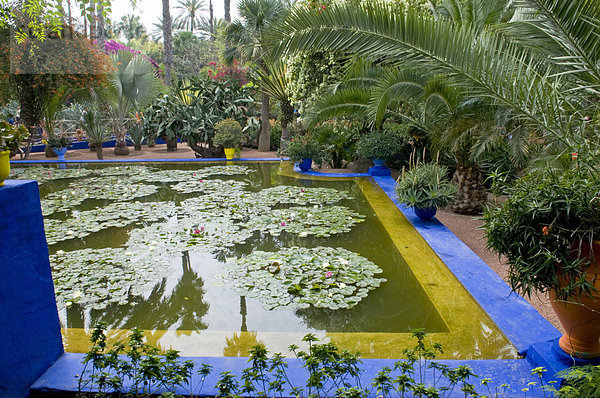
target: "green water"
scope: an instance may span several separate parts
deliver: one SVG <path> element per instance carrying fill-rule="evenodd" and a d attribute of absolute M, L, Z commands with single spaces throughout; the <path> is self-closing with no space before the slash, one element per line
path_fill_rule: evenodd
<path fill-rule="evenodd" d="M 207 331 L 233 332 L 237 331 L 280 332 L 406 333 L 415 328 L 424 328 L 429 332 L 447 332 L 447 327 L 398 251 L 356 184 L 351 181 L 317 181 L 292 178 L 278 175 L 278 163 L 247 164 L 257 172 L 244 175 L 214 177 L 221 179 L 234 179 L 246 181 L 248 190 L 258 190 L 278 185 L 291 185 L 334 188 L 350 192 L 354 199 L 341 201 L 335 204 L 348 207 L 366 216 L 365 222 L 355 225 L 350 232 L 325 238 L 305 237 L 283 233 L 279 236 L 257 233 L 245 243 L 215 254 L 192 252 L 185 252 L 173 259 L 169 276 L 142 295 L 129 297 L 129 305 L 112 304 L 102 310 L 91 310 L 75 304 L 60 312 L 63 328 L 88 328 L 99 321 L 105 322 L 110 329 L 127 329 L 138 327 L 148 330 Z M 223 273 L 224 259 L 246 255 L 255 250 L 272 251 L 291 246 L 313 247 L 318 246 L 341 247 L 357 253 L 378 265 L 384 272 L 380 275 L 388 280 L 352 309 L 332 310 L 312 307 L 298 310 L 266 310 L 258 300 L 241 296 L 226 286 L 217 284 L 218 275 Z M 127 241 L 129 232 L 133 227 L 105 229 L 81 239 L 68 240 L 51 246 L 50 253 L 88 248 L 122 247 Z M 160 188 L 156 194 L 137 199 L 141 202 L 173 201 L 177 204 L 198 194 L 182 194 L 170 189 L 169 184 L 156 181 Z M 66 188 L 71 180 L 57 180 L 41 185 L 41 196 Z M 74 209 L 87 210 L 106 205 L 111 201 L 88 199 Z M 201 169 L 203 165 L 168 164 L 159 167 L 168 169 L 191 170 Z M 66 213 L 56 213 L 48 218 L 64 218 Z"/>

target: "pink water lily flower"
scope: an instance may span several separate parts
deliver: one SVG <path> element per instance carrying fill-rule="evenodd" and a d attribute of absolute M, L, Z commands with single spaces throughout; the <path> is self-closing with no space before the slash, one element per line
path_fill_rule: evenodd
<path fill-rule="evenodd" d="M 327 278 L 331 278 L 334 275 L 332 271 L 328 271 L 325 273 L 325 277 Z"/>
<path fill-rule="evenodd" d="M 286 226 L 286 223 L 285 222 L 281 222 L 280 226 L 281 225 L 282 226 Z"/>

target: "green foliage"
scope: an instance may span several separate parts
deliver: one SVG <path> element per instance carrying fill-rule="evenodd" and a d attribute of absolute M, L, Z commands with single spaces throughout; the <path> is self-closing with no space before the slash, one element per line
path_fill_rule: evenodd
<path fill-rule="evenodd" d="M 19 149 L 20 145 L 30 137 L 29 133 L 27 129 L 22 125 L 12 125 L 5 121 L 0 119 L 0 152 L 7 151 L 11 151 L 11 156 L 15 154 Z"/>
<path fill-rule="evenodd" d="M 396 186 L 396 191 L 399 201 L 409 207 L 421 208 L 444 207 L 453 201 L 457 191 L 456 187 L 448 180 L 447 175 L 448 171 L 446 167 L 440 166 L 436 164 L 417 164 L 407 171 L 403 171 L 402 175 L 398 180 Z"/>
<path fill-rule="evenodd" d="M 369 133 L 363 136 L 358 142 L 357 149 L 360 156 L 371 159 L 377 159 L 390 160 L 400 153 L 405 142 L 404 137 L 394 130 L 383 130 Z"/>
<path fill-rule="evenodd" d="M 305 158 L 310 158 L 318 164 L 322 164 L 326 158 L 326 154 L 324 152 L 322 147 L 310 133 L 305 133 L 294 137 L 285 150 L 285 154 L 289 157 L 292 162 L 298 162 Z"/>
<path fill-rule="evenodd" d="M 243 140 L 242 127 L 238 122 L 232 119 L 228 118 L 228 119 L 223 120 L 216 124 L 215 127 L 216 132 L 213 139 L 213 145 L 225 148 L 236 148 L 241 145 Z"/>
<path fill-rule="evenodd" d="M 94 109 L 89 109 L 84 111 L 80 119 L 79 125 L 86 133 L 87 139 L 90 144 L 97 145 L 102 145 L 102 143 L 107 142 L 112 136 L 108 127 L 102 119 L 102 113 Z"/>
<path fill-rule="evenodd" d="M 65 148 L 71 146 L 71 141 L 63 134 L 49 134 L 47 140 L 47 145 L 49 148 L 58 149 Z"/>
<path fill-rule="evenodd" d="M 575 166 L 564 170 L 545 170 L 534 172 L 516 182 L 513 188 L 508 189 L 510 196 L 502 206 L 488 209 L 484 214 L 486 236 L 489 249 L 505 256 L 509 265 L 509 281 L 513 289 L 530 295 L 533 289 L 543 292 L 550 290 L 556 292 L 559 297 L 567 297 L 572 294 L 590 294 L 594 291 L 591 283 L 585 280 L 586 268 L 590 261 L 580 257 L 581 245 L 589 243 L 600 235 L 600 178 L 597 173 L 592 172 L 585 168 Z M 572 281 L 562 288 L 558 280 L 559 273 Z"/>
<path fill-rule="evenodd" d="M 133 328 L 127 341 L 120 341 L 109 348 L 107 344 L 106 325 L 99 324 L 94 327 L 91 338 L 92 347 L 83 358 L 84 370 L 78 377 L 78 397 L 85 397 L 101 396 L 105 395 L 120 397 L 150 397 L 158 391 L 165 391 L 173 395 L 177 389 L 190 383 L 193 373 L 194 365 L 192 361 L 181 361 L 178 351 L 168 350 L 162 355 L 157 348 L 144 343 L 143 331 L 138 328 Z M 205 366 L 199 372 L 202 383 L 210 369 Z"/>
<path fill-rule="evenodd" d="M 559 373 L 558 376 L 564 379 L 564 383 L 557 392 L 554 390 L 557 398 L 594 398 L 600 396 L 600 366 L 589 366 L 573 367 L 565 370 Z"/>
<path fill-rule="evenodd" d="M 143 127 L 146 135 L 155 134 L 160 137 L 171 139 L 177 136 L 185 139 L 194 150 L 199 150 L 197 145 L 207 143 L 212 146 L 216 125 L 221 121 L 227 119 L 233 119 L 245 129 L 249 128 L 248 119 L 255 115 L 254 106 L 253 91 L 252 87 L 241 87 L 228 81 L 219 81 L 209 78 L 197 78 L 187 82 L 179 82 L 175 89 L 175 94 L 165 95 L 156 99 L 153 105 L 145 110 L 143 120 Z"/>
<path fill-rule="evenodd" d="M 173 50 L 174 58 L 173 73 L 181 79 L 186 79 L 198 77 L 203 69 L 210 63 L 218 60 L 218 54 L 219 50 L 216 43 L 212 41 L 202 39 L 190 32 L 177 32 L 173 37 Z"/>
<path fill-rule="evenodd" d="M 316 141 L 321 145 L 327 157 L 331 162 L 332 168 L 342 168 L 344 165 L 344 161 L 348 162 L 353 160 L 355 149 L 355 144 L 358 139 L 359 131 L 355 124 L 349 122 L 337 121 L 328 121 L 321 124 L 314 128 L 312 132 Z"/>

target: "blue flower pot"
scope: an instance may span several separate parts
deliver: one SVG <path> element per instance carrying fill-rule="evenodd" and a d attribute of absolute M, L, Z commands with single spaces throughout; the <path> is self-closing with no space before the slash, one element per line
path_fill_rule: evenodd
<path fill-rule="evenodd" d="M 303 171 L 307 171 L 311 169 L 312 163 L 312 158 L 303 158 L 301 162 L 298 163 L 298 167 Z"/>
<path fill-rule="evenodd" d="M 385 167 L 385 160 L 383 159 L 373 159 L 373 164 L 374 162 L 375 167 L 381 168 Z"/>
<path fill-rule="evenodd" d="M 419 208 L 415 207 L 414 210 L 415 215 L 424 221 L 428 221 L 432 219 L 435 215 L 437 211 L 436 207 L 423 208 Z"/>
<path fill-rule="evenodd" d="M 59 162 L 60 161 L 65 161 L 65 155 L 68 149 L 66 147 L 64 148 L 59 148 L 61 149 L 53 148 L 52 148 L 55 153 L 57 154 Z"/>

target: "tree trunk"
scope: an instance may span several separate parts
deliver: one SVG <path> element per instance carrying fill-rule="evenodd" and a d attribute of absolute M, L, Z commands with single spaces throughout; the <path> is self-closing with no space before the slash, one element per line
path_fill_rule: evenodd
<path fill-rule="evenodd" d="M 196 157 L 203 158 L 209 158 L 224 157 L 224 151 L 220 148 L 212 147 L 206 147 L 201 145 L 195 144 L 188 142 L 188 146 L 196 153 Z"/>
<path fill-rule="evenodd" d="M 209 26 L 211 39 L 210 40 L 214 42 L 216 38 L 215 36 L 214 27 L 214 13 L 212 0 L 209 0 L 209 20 L 210 28 Z"/>
<path fill-rule="evenodd" d="M 98 44 L 100 49 L 104 52 L 104 48 L 106 40 L 105 22 L 104 15 L 104 8 L 103 3 L 99 3 L 97 11 L 97 30 Z"/>
<path fill-rule="evenodd" d="M 126 132 L 124 131 L 117 131 L 116 135 L 115 133 L 116 140 L 114 152 L 114 155 L 119 156 L 126 156 L 130 154 L 130 151 L 125 141 L 125 136 Z"/>
<path fill-rule="evenodd" d="M 458 192 L 456 200 L 452 206 L 453 211 L 460 214 L 472 215 L 481 213 L 487 200 L 487 191 L 483 182 L 484 179 L 482 174 L 477 166 L 458 166 L 453 177 L 453 181 L 458 187 Z"/>
<path fill-rule="evenodd" d="M 103 150 L 102 143 L 96 143 L 95 145 L 95 149 L 97 157 L 98 158 L 96 159 L 103 160 Z"/>
<path fill-rule="evenodd" d="M 165 137 L 167 152 L 176 152 L 177 150 L 177 137 L 175 137 L 171 139 L 169 139 Z"/>
<path fill-rule="evenodd" d="M 261 92 L 261 132 L 259 138 L 258 151 L 266 152 L 270 150 L 270 129 L 269 118 L 270 114 L 269 99 L 269 95 L 264 92 Z"/>
<path fill-rule="evenodd" d="M 90 29 L 89 27 L 90 35 L 90 39 L 92 39 L 96 38 L 96 9 L 95 0 L 90 0 L 89 5 L 89 10 L 91 18 L 90 21 Z"/>
<path fill-rule="evenodd" d="M 168 86 L 172 85 L 171 84 L 171 73 L 173 65 L 173 58 L 172 35 L 171 18 L 170 11 L 170 7 L 169 0 L 162 0 L 163 8 L 163 30 L 164 52 L 165 74 L 165 81 Z"/>
<path fill-rule="evenodd" d="M 231 22 L 231 16 L 230 12 L 231 6 L 231 0 L 224 0 L 224 18 L 227 22 Z"/>
<path fill-rule="evenodd" d="M 287 144 L 291 141 L 292 137 L 288 129 L 288 123 L 294 121 L 294 109 L 292 105 L 287 101 L 281 101 L 280 106 L 282 114 L 281 119 L 281 124 L 282 132 L 280 142 L 280 150 L 284 151 L 287 147 Z"/>

